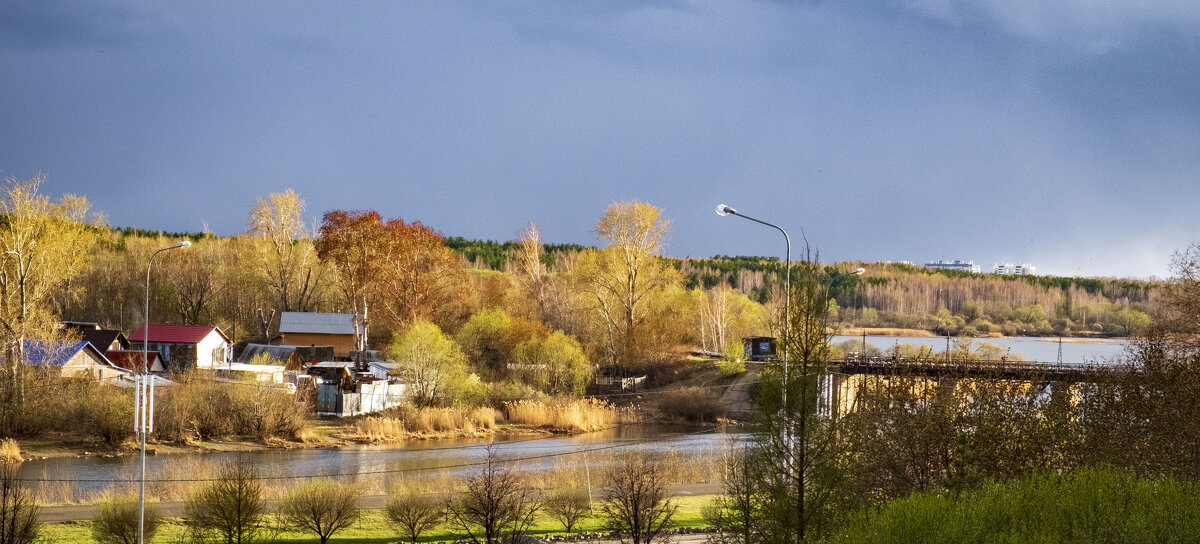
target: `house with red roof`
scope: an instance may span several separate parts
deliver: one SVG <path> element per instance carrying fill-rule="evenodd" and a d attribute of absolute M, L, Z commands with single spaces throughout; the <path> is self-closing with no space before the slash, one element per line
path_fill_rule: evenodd
<path fill-rule="evenodd" d="M 186 372 L 197 368 L 210 369 L 229 362 L 231 354 L 231 340 L 215 326 L 195 325 L 149 324 L 148 351 L 157 352 L 164 368 L 171 372 Z M 133 350 L 140 350 L 147 337 L 144 325 L 128 337 Z"/>

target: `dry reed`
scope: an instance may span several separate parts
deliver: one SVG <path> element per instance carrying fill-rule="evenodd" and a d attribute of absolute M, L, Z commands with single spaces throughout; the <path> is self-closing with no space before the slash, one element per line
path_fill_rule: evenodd
<path fill-rule="evenodd" d="M 19 445 L 13 438 L 6 438 L 0 441 L 0 463 L 19 463 L 23 460 L 19 446 Z"/>
<path fill-rule="evenodd" d="M 382 417 L 367 417 L 356 424 L 357 429 L 359 434 L 369 440 L 386 441 L 405 437 L 408 433 L 403 420 L 394 418 Z"/>
<path fill-rule="evenodd" d="M 574 431 L 591 431 L 613 425 L 617 420 L 617 412 L 612 405 L 604 401 L 593 399 L 554 399 L 546 401 L 536 401 L 524 400 L 505 403 L 504 411 L 506 420 L 511 423 Z"/>

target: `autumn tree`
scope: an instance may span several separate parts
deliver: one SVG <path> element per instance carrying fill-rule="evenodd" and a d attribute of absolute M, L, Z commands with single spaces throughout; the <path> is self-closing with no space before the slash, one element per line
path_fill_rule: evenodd
<path fill-rule="evenodd" d="M 380 294 L 384 310 L 395 323 L 404 324 L 423 318 L 447 325 L 457 318 L 465 278 L 459 257 L 445 245 L 444 237 L 417 221 L 409 224 L 398 218 L 389 221 L 385 224 L 387 235 L 381 273 Z"/>
<path fill-rule="evenodd" d="M 376 299 L 377 295 L 376 283 L 381 272 L 381 266 L 386 243 L 384 239 L 386 235 L 381 216 L 376 212 L 334 210 L 324 214 L 316 247 L 320 259 L 332 267 L 345 302 L 353 314 L 363 317 Z"/>
<path fill-rule="evenodd" d="M 6 408 L 0 411 L 0 432 L 23 426 L 27 413 L 26 369 L 23 364 L 23 341 L 30 338 L 43 339 L 53 337 L 53 325 L 58 319 L 54 297 L 59 296 L 70 280 L 82 272 L 89 254 L 98 241 L 96 230 L 98 217 L 88 224 L 88 207 L 85 199 L 69 195 L 57 203 L 38 192 L 45 178 L 40 174 L 29 180 L 6 179 L 4 193 L 0 197 L 0 353 L 4 361 L 0 374 L 0 404 Z"/>
<path fill-rule="evenodd" d="M 647 353 L 662 346 L 649 345 L 642 335 L 647 316 L 646 306 L 649 296 L 679 281 L 678 273 L 659 257 L 663 242 L 669 230 L 670 222 L 661 217 L 661 210 L 652 205 L 636 201 L 611 204 L 595 227 L 599 241 L 608 245 L 602 250 L 587 250 L 581 258 L 575 276 L 581 289 L 586 292 L 594 310 L 603 322 L 605 332 L 603 346 L 608 364 L 615 366 L 635 366 L 643 362 Z"/>
<path fill-rule="evenodd" d="M 458 297 L 462 287 L 463 275 L 459 258 L 445 244 L 443 237 L 419 222 L 408 224 L 397 218 L 385 222 L 377 212 L 350 212 L 335 210 L 325 214 L 316 247 L 320 258 L 333 266 L 345 300 L 356 314 L 363 315 L 368 309 L 377 310 L 395 326 L 402 326 L 420 319 L 434 320 L 444 323 L 457 317 Z"/>
<path fill-rule="evenodd" d="M 322 270 L 310 233 L 303 220 L 305 201 L 290 188 L 282 193 L 271 193 L 266 199 L 258 198 L 249 218 L 249 233 L 256 241 L 258 271 L 274 298 L 275 307 L 281 312 L 290 311 L 311 311 L 316 295 L 322 284 Z"/>

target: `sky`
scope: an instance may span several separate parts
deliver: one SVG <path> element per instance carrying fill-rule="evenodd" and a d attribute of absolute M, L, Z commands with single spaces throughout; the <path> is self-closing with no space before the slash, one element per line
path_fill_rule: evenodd
<path fill-rule="evenodd" d="M 665 253 L 673 256 L 784 255 L 783 239 L 773 229 L 713 212 L 719 202 L 790 231 L 798 257 L 805 238 L 822 261 L 971 259 L 986 269 L 998 262 L 1031 262 L 1045 275 L 1168 277 L 1172 253 L 1200 239 L 1200 5 L 1193 0 L 1016 0 L 527 2 L 59 1 L 0 1 L 0 177 L 19 179 L 45 174 L 44 193 L 82 194 L 116 226 L 232 235 L 244 231 L 255 199 L 291 188 L 305 198 L 311 224 L 332 209 L 378 210 L 384 217 L 420 221 L 449 236 L 508 241 L 532 219 L 548 242 L 595 244 L 594 224 L 611 202 L 638 200 L 657 205 L 673 223 Z"/>

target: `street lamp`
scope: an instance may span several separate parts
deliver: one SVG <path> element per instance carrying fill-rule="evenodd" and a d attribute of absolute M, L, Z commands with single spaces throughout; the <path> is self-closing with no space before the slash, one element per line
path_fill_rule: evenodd
<path fill-rule="evenodd" d="M 145 485 L 146 447 L 147 433 L 152 431 L 153 411 L 153 378 L 149 375 L 148 350 L 150 319 L 149 309 L 150 275 L 154 258 L 160 253 L 174 249 L 191 246 L 191 241 L 184 240 L 170 247 L 159 249 L 152 254 L 148 262 L 146 278 L 145 301 L 145 325 L 143 331 L 143 367 L 135 380 L 135 406 L 134 421 L 135 431 L 139 433 L 140 453 L 139 489 L 137 543 L 144 544 L 144 507 Z"/>
<path fill-rule="evenodd" d="M 779 230 L 785 238 L 786 247 L 785 260 L 785 312 L 783 326 L 783 342 L 781 342 L 782 352 L 783 374 L 782 401 L 783 409 L 786 410 L 787 402 L 788 367 L 787 350 L 787 342 L 789 329 L 790 311 L 790 238 L 785 230 L 780 226 L 738 213 L 735 209 L 720 203 L 716 208 L 716 213 L 721 216 L 734 215 Z"/>

